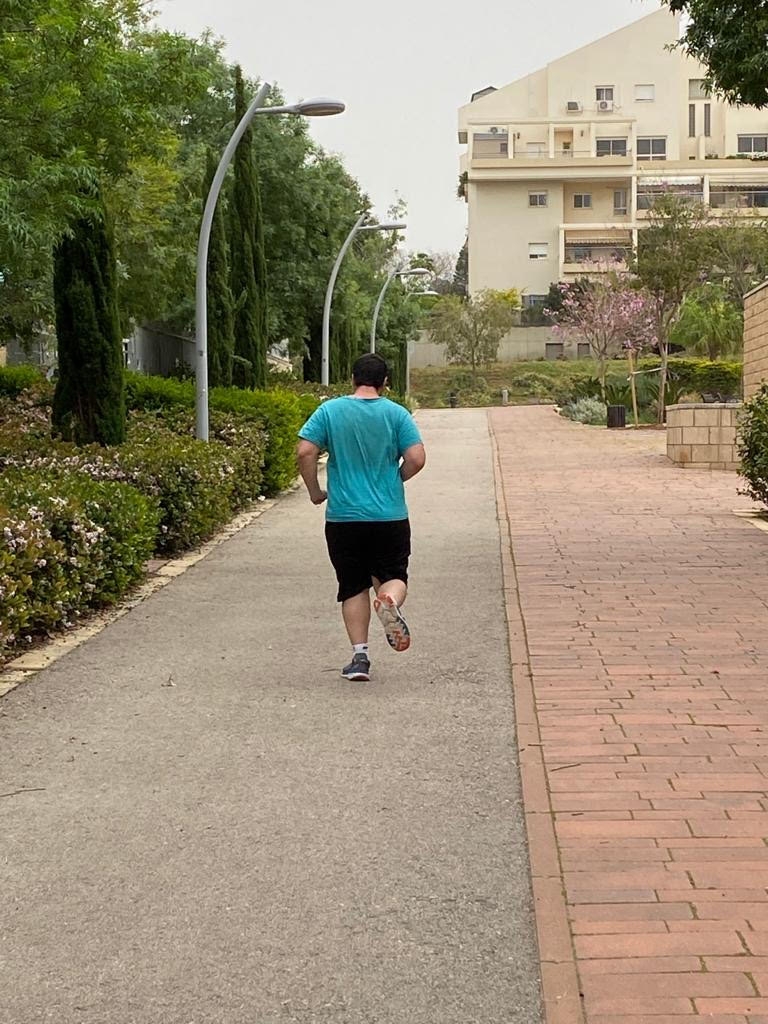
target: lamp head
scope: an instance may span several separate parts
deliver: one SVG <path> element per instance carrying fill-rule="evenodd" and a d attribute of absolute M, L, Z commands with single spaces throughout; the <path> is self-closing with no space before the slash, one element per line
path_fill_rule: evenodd
<path fill-rule="evenodd" d="M 300 102 L 295 105 L 296 112 L 301 115 L 307 117 L 321 117 L 332 116 L 343 113 L 346 108 L 343 102 L 323 97 L 319 97 Z"/>

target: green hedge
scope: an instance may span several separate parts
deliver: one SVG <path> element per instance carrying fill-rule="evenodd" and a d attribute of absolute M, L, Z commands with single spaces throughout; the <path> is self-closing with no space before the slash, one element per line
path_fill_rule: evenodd
<path fill-rule="evenodd" d="M 251 391 L 235 388 L 213 388 L 209 396 L 209 410 L 230 413 L 263 427 L 266 435 L 266 448 L 263 481 L 265 493 L 273 495 L 289 486 L 296 478 L 296 462 L 295 453 L 298 433 L 309 409 L 313 398 L 300 402 L 298 395 L 288 390 Z M 127 402 L 129 409 L 156 410 L 177 407 L 193 408 L 195 403 L 195 386 L 193 381 L 179 381 L 128 373 L 127 378 Z"/>
<path fill-rule="evenodd" d="M 44 376 L 35 366 L 20 365 L 10 367 L 0 365 L 0 395 L 15 397 L 23 392 L 51 387 Z"/>
<path fill-rule="evenodd" d="M 160 518 L 156 503 L 126 484 L 93 480 L 83 473 L 9 469 L 0 478 L 0 652 L 42 633 L 67 625 L 82 612 L 116 602 L 142 576 L 146 560 L 151 556 Z"/>
<path fill-rule="evenodd" d="M 768 508 L 768 383 L 765 383 L 757 395 L 744 405 L 740 430 L 739 455 L 741 461 L 741 473 L 747 482 L 747 495 Z"/>

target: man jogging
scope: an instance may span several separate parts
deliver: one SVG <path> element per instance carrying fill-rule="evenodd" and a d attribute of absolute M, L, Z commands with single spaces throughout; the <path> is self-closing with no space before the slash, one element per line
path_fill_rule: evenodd
<path fill-rule="evenodd" d="M 407 596 L 411 532 L 403 484 L 423 469 L 426 457 L 421 437 L 412 416 L 402 407 L 381 396 L 389 373 L 385 359 L 372 353 L 359 358 L 353 368 L 354 394 L 322 403 L 299 433 L 298 455 L 300 472 L 314 505 L 328 501 L 325 530 L 329 555 L 337 576 L 343 619 L 353 649 L 352 660 L 341 672 L 346 679 L 366 681 L 370 678 L 368 635 L 371 614 L 370 589 L 375 589 L 374 608 L 384 627 L 389 644 L 396 651 L 406 651 L 410 645 L 410 632 L 400 610 Z M 318 459 L 323 450 L 328 451 L 327 494 L 318 483 Z"/>

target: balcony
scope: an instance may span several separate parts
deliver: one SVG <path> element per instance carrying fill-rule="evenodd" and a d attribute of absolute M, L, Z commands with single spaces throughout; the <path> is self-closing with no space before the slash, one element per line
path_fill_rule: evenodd
<path fill-rule="evenodd" d="M 625 146 L 616 152 L 601 153 L 586 147 L 574 148 L 570 141 L 556 137 L 554 147 L 546 140 L 520 142 L 519 135 L 508 132 L 477 132 L 472 135 L 472 164 L 478 167 L 508 165 L 531 168 L 580 166 L 631 166 L 633 162 L 633 151 Z"/>
<path fill-rule="evenodd" d="M 713 184 L 710 188 L 710 208 L 717 210 L 733 210 L 768 209 L 768 184 L 749 187 L 741 185 L 723 185 Z"/>
<path fill-rule="evenodd" d="M 609 233 L 593 236 L 565 237 L 564 252 L 563 274 L 577 277 L 613 271 L 626 271 L 632 258 L 633 248 L 631 239 L 626 232 L 620 232 L 614 236 Z"/>

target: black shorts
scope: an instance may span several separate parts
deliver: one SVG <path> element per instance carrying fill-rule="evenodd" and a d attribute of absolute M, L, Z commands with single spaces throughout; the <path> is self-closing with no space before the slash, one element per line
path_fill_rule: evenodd
<path fill-rule="evenodd" d="M 395 521 L 345 522 L 327 522 L 325 530 L 329 556 L 336 573 L 339 586 L 337 601 L 343 602 L 371 588 L 373 576 L 382 583 L 395 579 L 408 583 L 408 566 L 411 549 L 411 532 L 409 519 Z"/>

